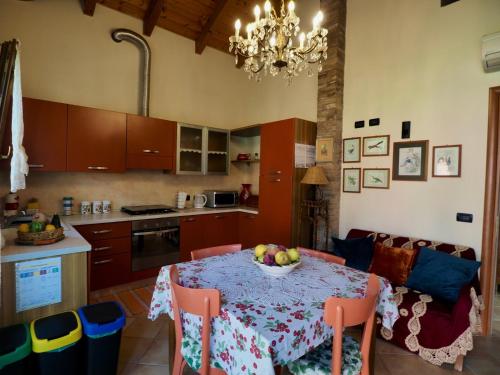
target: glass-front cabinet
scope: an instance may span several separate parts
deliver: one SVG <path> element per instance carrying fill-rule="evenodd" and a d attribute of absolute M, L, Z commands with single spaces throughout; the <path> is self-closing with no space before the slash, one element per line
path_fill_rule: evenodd
<path fill-rule="evenodd" d="M 229 171 L 229 131 L 204 127 L 193 125 L 178 123 L 177 140 L 177 163 L 176 173 L 182 175 L 190 175 L 223 174 L 227 175 Z"/>

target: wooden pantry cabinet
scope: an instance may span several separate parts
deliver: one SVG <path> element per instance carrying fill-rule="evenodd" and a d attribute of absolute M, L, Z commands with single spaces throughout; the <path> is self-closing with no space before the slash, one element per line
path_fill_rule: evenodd
<path fill-rule="evenodd" d="M 175 169 L 176 128 L 177 124 L 171 121 L 128 114 L 127 115 L 127 148 L 126 165 L 127 169 L 144 169 L 171 170 Z"/>
<path fill-rule="evenodd" d="M 68 112 L 67 170 L 77 172 L 124 172 L 126 168 L 126 115 L 122 113 L 72 105 L 68 105 Z"/>

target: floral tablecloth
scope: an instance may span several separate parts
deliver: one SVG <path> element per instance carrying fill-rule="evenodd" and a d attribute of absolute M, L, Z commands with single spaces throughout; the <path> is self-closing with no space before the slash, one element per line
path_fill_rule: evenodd
<path fill-rule="evenodd" d="M 265 275 L 252 261 L 253 253 L 250 249 L 237 253 L 177 264 L 181 283 L 185 286 L 195 288 L 215 288 L 220 290 L 222 299 L 220 316 L 212 320 L 211 361 L 229 374 L 274 374 L 274 366 L 283 365 L 300 357 L 333 336 L 332 328 L 323 322 L 323 302 L 330 296 L 357 298 L 364 296 L 368 278 L 367 273 L 303 255 L 301 265 L 285 277 L 275 278 Z M 163 312 L 173 317 L 169 279 L 169 266 L 164 266 L 159 273 L 150 307 L 149 318 L 154 320 Z M 382 288 L 376 308 L 386 328 L 391 329 L 399 316 L 391 285 L 386 279 L 380 278 Z M 181 352 L 195 350 L 200 336 L 201 318 L 185 313 L 183 317 L 183 330 L 186 340 Z"/>

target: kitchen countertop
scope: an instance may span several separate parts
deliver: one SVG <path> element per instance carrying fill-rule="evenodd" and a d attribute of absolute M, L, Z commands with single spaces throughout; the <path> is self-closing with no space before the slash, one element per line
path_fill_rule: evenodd
<path fill-rule="evenodd" d="M 241 212 L 253 214 L 258 214 L 258 210 L 250 207 L 233 207 L 229 208 L 205 208 L 197 209 L 193 208 L 179 209 L 175 209 L 175 212 L 164 214 L 130 215 L 117 210 L 107 214 L 93 214 L 83 215 L 79 214 L 68 216 L 61 216 L 65 223 L 75 226 L 81 225 L 96 224 L 130 221 L 161 218 L 177 217 L 210 214 L 217 214 L 231 212 Z"/>
<path fill-rule="evenodd" d="M 5 263 L 29 260 L 54 256 L 58 256 L 89 251 L 91 250 L 91 245 L 70 225 L 64 222 L 63 226 L 65 230 L 65 239 L 54 244 L 39 246 L 24 246 L 15 244 L 15 239 L 17 236 L 17 228 L 10 228 L 1 230 L 1 235 L 5 237 L 6 245 L 3 249 L 0 250 L 0 263 Z"/>

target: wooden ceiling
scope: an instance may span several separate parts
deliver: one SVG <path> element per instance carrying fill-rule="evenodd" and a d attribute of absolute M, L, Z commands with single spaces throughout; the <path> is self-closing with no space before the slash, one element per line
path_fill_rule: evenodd
<path fill-rule="evenodd" d="M 227 38 L 234 33 L 234 22 L 239 17 L 243 24 L 253 20 L 253 8 L 256 3 L 263 3 L 264 0 L 129 0 L 81 0 L 83 12 L 89 16 L 93 16 L 96 5 L 101 5 L 143 20 L 143 34 L 150 36 L 154 31 L 155 27 L 160 27 L 195 41 L 195 53 L 202 53 L 207 45 L 223 52 L 228 52 L 229 43 Z"/>

